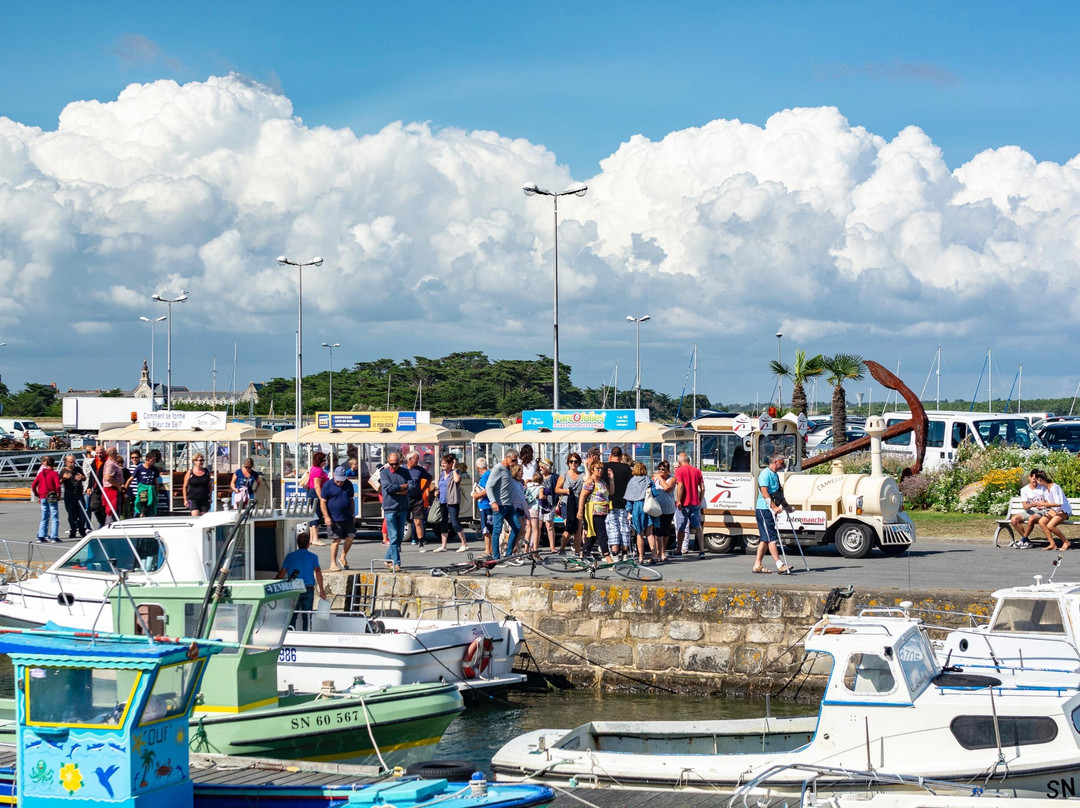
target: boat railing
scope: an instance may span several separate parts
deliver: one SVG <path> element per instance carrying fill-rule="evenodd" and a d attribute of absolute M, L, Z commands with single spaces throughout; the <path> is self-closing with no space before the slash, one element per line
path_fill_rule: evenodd
<path fill-rule="evenodd" d="M 896 607 L 870 607 L 860 610 L 859 616 L 886 616 L 897 617 L 930 616 L 949 619 L 955 622 L 959 617 L 968 623 L 967 628 L 976 628 L 989 623 L 989 617 L 978 615 L 973 613 L 922 608 L 916 608 L 908 602 Z M 954 629 L 943 625 L 924 622 L 924 626 L 929 629 L 949 631 Z"/>
<path fill-rule="evenodd" d="M 770 787 L 770 781 L 785 772 L 793 771 L 807 773 L 801 785 L 799 805 L 805 805 L 808 793 L 818 798 L 819 781 L 823 779 L 847 781 L 836 785 L 904 785 L 922 789 L 932 795 L 942 791 L 971 795 L 977 788 L 968 783 L 913 775 L 900 774 L 869 769 L 863 770 L 802 763 L 788 763 L 771 766 L 734 790 L 727 804 L 729 808 L 757 808 L 759 792 Z"/>
<path fill-rule="evenodd" d="M 45 570 L 56 558 L 45 558 L 39 543 L 34 541 L 2 539 L 3 549 L 3 564 L 7 570 L 14 571 L 16 575 L 14 582 L 20 582 L 36 573 Z M 17 553 L 19 558 L 12 554 L 12 547 L 18 547 Z M 25 556 L 25 561 L 18 560 Z"/>
<path fill-rule="evenodd" d="M 487 599 L 481 598 L 468 599 L 452 598 L 444 600 L 427 601 L 428 605 L 422 604 L 417 615 L 414 630 L 418 630 L 423 619 L 430 618 L 433 612 L 440 615 L 434 619 L 445 619 L 440 616 L 449 612 L 453 612 L 454 619 L 459 622 L 464 619 L 474 619 L 482 622 L 484 606 L 488 608 L 490 620 L 496 620 L 495 612 L 492 605 Z M 471 607 L 475 607 L 475 618 L 471 618 L 467 611 Z"/>

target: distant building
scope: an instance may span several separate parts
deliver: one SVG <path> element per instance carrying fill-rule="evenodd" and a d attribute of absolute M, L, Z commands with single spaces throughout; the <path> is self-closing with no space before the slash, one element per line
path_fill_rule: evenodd
<path fill-rule="evenodd" d="M 173 404 L 191 404 L 208 407 L 256 404 L 259 400 L 259 394 L 265 383 L 249 382 L 245 389 L 234 393 L 230 391 L 193 391 L 184 386 L 172 385 Z M 155 398 L 164 404 L 167 392 L 166 386 L 161 384 L 151 385 L 147 364 L 144 360 L 141 370 L 139 384 L 125 395 L 137 398 Z M 61 398 L 78 396 L 83 397 L 97 397 L 108 391 L 99 388 L 94 390 L 77 390 L 69 388 L 67 392 L 60 394 Z"/>

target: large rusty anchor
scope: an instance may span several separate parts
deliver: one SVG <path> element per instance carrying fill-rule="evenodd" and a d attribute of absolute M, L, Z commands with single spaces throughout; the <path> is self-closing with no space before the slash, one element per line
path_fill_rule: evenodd
<path fill-rule="evenodd" d="M 920 474 L 923 464 L 928 426 L 928 419 L 920 400 L 897 376 L 878 363 L 866 359 L 864 363 L 873 379 L 888 389 L 894 390 L 901 394 L 909 406 L 912 416 L 906 420 L 888 427 L 882 437 L 882 441 L 911 431 L 915 432 L 916 452 L 914 463 L 901 472 L 901 479 Z M 816 456 L 803 461 L 802 466 L 804 470 L 848 454 L 869 449 L 871 438 L 867 436 L 852 441 Z"/>

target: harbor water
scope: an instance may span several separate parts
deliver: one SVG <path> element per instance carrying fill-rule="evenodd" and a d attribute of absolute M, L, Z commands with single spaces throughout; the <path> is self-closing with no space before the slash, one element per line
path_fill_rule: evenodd
<path fill-rule="evenodd" d="M 544 728 L 572 728 L 590 721 L 684 721 L 759 717 L 765 715 L 766 701 L 716 697 L 667 694 L 615 693 L 584 689 L 542 693 L 511 691 L 480 705 L 471 705 L 449 726 L 432 758 L 468 761 L 479 769 L 488 773 L 492 756 L 506 742 L 526 732 Z M 771 715 L 786 716 L 816 713 L 816 705 L 771 700 L 769 707 Z"/>

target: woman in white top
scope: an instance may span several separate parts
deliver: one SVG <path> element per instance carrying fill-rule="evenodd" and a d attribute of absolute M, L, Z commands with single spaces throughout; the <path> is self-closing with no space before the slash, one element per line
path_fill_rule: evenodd
<path fill-rule="evenodd" d="M 1041 504 L 1050 511 L 1039 520 L 1039 525 L 1050 544 L 1045 550 L 1069 550 L 1071 545 L 1058 526 L 1071 517 L 1071 508 L 1061 486 L 1055 484 L 1045 472 L 1039 472 L 1038 480 L 1046 489 L 1045 501 Z M 1054 536 L 1060 539 L 1061 543 L 1060 549 L 1055 543 Z"/>

